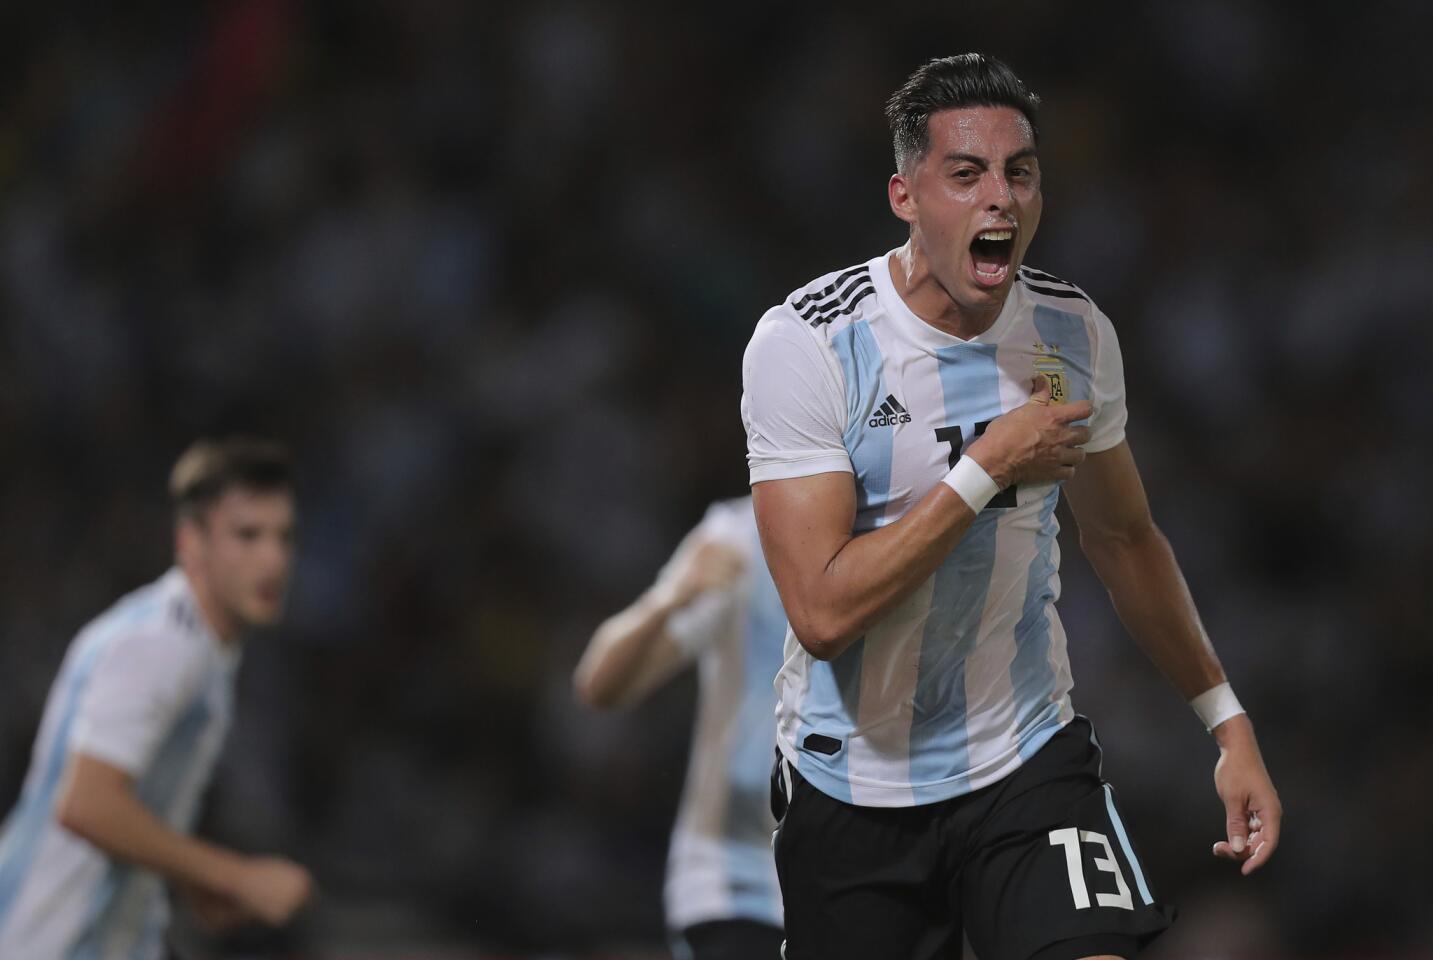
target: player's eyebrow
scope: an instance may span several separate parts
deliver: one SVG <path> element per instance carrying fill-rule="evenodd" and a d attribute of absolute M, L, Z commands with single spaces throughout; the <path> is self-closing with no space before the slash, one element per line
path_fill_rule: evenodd
<path fill-rule="evenodd" d="M 969 163 L 978 167 L 983 170 L 989 167 L 990 161 L 984 157 L 964 152 L 956 151 L 947 154 L 945 158 L 947 162 L 960 163 Z M 1038 156 L 1036 150 L 1033 146 L 1023 148 L 1006 157 L 1003 162 L 1007 164 L 1021 160 Z"/>
<path fill-rule="evenodd" d="M 987 169 L 989 165 L 989 161 L 983 157 L 972 154 L 961 152 L 951 152 L 946 155 L 945 160 L 949 162 L 961 163 L 962 162 L 969 163 L 983 169 Z"/>

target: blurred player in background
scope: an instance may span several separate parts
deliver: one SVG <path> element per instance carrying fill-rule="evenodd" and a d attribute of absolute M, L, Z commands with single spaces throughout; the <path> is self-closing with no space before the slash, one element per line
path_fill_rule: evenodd
<path fill-rule="evenodd" d="M 251 628 L 275 624 L 282 615 L 292 562 L 295 508 L 289 459 L 275 444 L 245 439 L 195 443 L 178 461 L 171 475 L 177 565 L 154 582 L 127 595 L 81 630 L 71 644 L 49 695 L 22 793 L 0 836 L 0 957 L 30 960 L 82 958 L 145 960 L 162 957 L 169 912 L 164 882 L 174 885 L 202 926 L 216 933 L 251 920 L 284 925 L 311 894 L 307 870 L 283 858 L 246 856 L 188 835 L 230 722 L 243 635 Z"/>
<path fill-rule="evenodd" d="M 1056 505 L 1063 485 L 1079 527 L 1081 544 L 1131 634 L 1212 730 L 1220 751 L 1214 781 L 1227 817 L 1215 854 L 1242 861 L 1245 874 L 1265 864 L 1277 846 L 1281 809 L 1252 730 L 1207 639 L 1171 548 L 1153 522 L 1128 441 L 1122 360 L 1113 326 L 1078 287 L 1022 264 L 1042 210 L 1035 97 L 1004 63 L 974 54 L 932 61 L 915 72 L 887 104 L 898 168 L 887 184 L 890 207 L 910 227 L 906 245 L 810 283 L 761 318 L 745 356 L 743 408 L 755 509 L 767 558 L 792 625 L 778 685 L 781 798 L 788 802 L 775 847 L 787 914 L 788 960 L 959 957 L 962 928 L 979 957 L 1051 960 L 1133 955 L 1173 917 L 1149 884 L 1102 771 L 1092 726 L 1073 711 L 1065 635 L 1054 605 L 1059 593 Z"/>
<path fill-rule="evenodd" d="M 780 666 L 786 620 L 760 548 L 749 498 L 713 504 L 700 524 L 683 541 L 650 588 L 629 607 L 604 622 L 595 633 L 575 673 L 574 686 L 581 702 L 596 708 L 619 708 L 636 704 L 695 660 L 699 673 L 699 702 L 686 783 L 672 837 L 665 893 L 666 916 L 679 960 L 777 960 L 782 939 L 782 906 L 770 841 L 775 825 L 769 806 L 769 775 L 775 739 L 775 697 L 772 682 Z"/>

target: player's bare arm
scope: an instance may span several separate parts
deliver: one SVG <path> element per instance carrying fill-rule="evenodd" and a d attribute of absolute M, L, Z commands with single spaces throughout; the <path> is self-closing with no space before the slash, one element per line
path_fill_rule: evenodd
<path fill-rule="evenodd" d="M 1127 441 L 1111 449 L 1089 455 L 1076 476 L 1064 488 L 1078 525 L 1081 546 L 1110 595 L 1123 624 L 1164 675 L 1188 701 L 1227 680 L 1200 618 L 1170 545 L 1153 520 L 1142 483 Z M 1242 713 L 1219 724 L 1212 732 L 1221 751 L 1215 772 L 1216 789 L 1226 808 L 1226 838 L 1215 845 L 1216 855 L 1243 862 L 1242 873 L 1250 874 L 1270 859 L 1279 842 L 1282 813 L 1279 798 L 1266 770 L 1249 717 Z"/>
<path fill-rule="evenodd" d="M 65 784 L 56 807 L 56 817 L 62 826 L 112 857 L 156 872 L 177 884 L 188 885 L 230 902 L 248 916 L 274 926 L 284 924 L 311 897 L 312 882 L 305 868 L 281 858 L 245 856 L 172 830 L 150 812 L 133 792 L 132 778 L 126 771 L 95 757 L 79 753 L 72 755 L 65 773 Z"/>
<path fill-rule="evenodd" d="M 744 561 L 740 552 L 716 540 L 690 537 L 678 550 L 670 566 L 633 604 L 604 621 L 594 634 L 573 676 L 574 690 L 581 703 L 599 709 L 627 708 L 641 701 L 677 673 L 689 659 L 666 629 L 670 618 L 704 593 L 728 586 L 743 571 Z"/>
<path fill-rule="evenodd" d="M 976 513 L 945 483 L 938 484 L 909 513 L 893 523 L 859 537 L 852 534 L 857 502 L 854 481 L 850 473 L 835 472 L 754 484 L 753 498 L 763 549 L 795 636 L 812 656 L 826 661 L 839 655 L 876 620 L 929 577 L 970 528 Z M 1090 415 L 1089 402 L 1049 406 L 1049 382 L 1039 376 L 1030 401 L 995 420 L 967 452 L 1002 489 L 1013 483 L 1046 483 L 1069 478 L 1085 456 L 1078 447 L 1088 439 L 1088 428 L 1071 424 Z"/>

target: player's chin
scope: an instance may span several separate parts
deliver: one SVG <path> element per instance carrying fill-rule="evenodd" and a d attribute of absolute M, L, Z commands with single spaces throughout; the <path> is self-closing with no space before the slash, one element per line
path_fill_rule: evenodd
<path fill-rule="evenodd" d="M 963 285 L 969 303 L 983 305 L 1003 302 L 1010 291 L 1015 271 L 1011 270 L 997 280 L 987 277 L 978 277 L 972 272 L 967 275 Z"/>
<path fill-rule="evenodd" d="M 283 596 L 274 597 L 263 595 L 251 597 L 244 612 L 246 621 L 252 626 L 260 628 L 274 626 L 282 620 L 285 609 L 285 600 Z"/>

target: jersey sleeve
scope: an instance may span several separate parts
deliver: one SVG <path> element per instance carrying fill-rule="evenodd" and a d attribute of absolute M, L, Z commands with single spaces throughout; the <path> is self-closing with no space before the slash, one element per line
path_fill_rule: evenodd
<path fill-rule="evenodd" d="M 172 633 L 148 631 L 117 635 L 100 654 L 79 702 L 69 749 L 101 759 L 137 777 L 143 774 L 180 713 L 198 692 L 203 652 L 189 638 Z"/>
<path fill-rule="evenodd" d="M 736 605 L 742 581 L 739 577 L 736 582 L 704 592 L 667 618 L 666 633 L 687 659 L 693 658 L 713 643 L 728 626 Z M 684 539 L 659 576 L 666 576 L 685 551 L 694 549 L 701 543 L 714 540 L 741 552 L 750 564 L 748 539 L 742 535 L 741 518 L 735 514 L 736 507 L 732 504 L 719 502 L 711 505 L 703 519 Z M 749 501 L 744 509 L 750 510 Z"/>
<path fill-rule="evenodd" d="M 1094 453 L 1113 448 L 1124 440 L 1127 416 L 1124 376 L 1121 350 L 1114 327 L 1106 315 L 1096 307 L 1094 318 L 1096 340 L 1091 401 L 1093 408 L 1090 424 L 1091 438 L 1084 446 L 1085 452 Z"/>
<path fill-rule="evenodd" d="M 750 482 L 793 478 L 831 472 L 854 472 L 843 439 L 846 410 L 841 376 L 833 357 L 803 327 L 798 318 L 786 316 L 778 306 L 760 321 L 743 358 L 742 416 L 747 435 Z"/>

